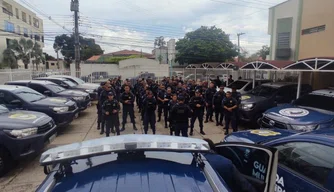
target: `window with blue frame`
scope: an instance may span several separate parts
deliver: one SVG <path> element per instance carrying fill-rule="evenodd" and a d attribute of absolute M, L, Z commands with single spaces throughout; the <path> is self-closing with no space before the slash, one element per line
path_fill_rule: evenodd
<path fill-rule="evenodd" d="M 3 22 L 5 23 L 5 31 L 10 32 L 15 32 L 15 28 L 13 23 L 7 21 Z"/>

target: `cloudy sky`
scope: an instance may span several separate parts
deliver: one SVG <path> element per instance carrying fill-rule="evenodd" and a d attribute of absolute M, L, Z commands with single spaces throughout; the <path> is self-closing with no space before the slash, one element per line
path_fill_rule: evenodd
<path fill-rule="evenodd" d="M 268 19 L 268 8 L 284 1 L 285 0 L 158 0 L 91 0 L 79 0 L 80 4 L 80 33 L 85 37 L 90 38 L 94 38 L 101 46 L 106 53 L 126 49 L 142 50 L 145 52 L 151 52 L 153 48 L 154 38 L 160 36 L 164 36 L 167 40 L 171 38 L 179 39 L 183 37 L 185 33 L 196 29 L 202 26 L 210 26 L 215 25 L 230 35 L 233 44 L 237 42 L 237 33 L 246 33 L 241 38 L 241 48 L 251 53 L 253 53 L 260 49 L 262 45 L 268 45 L 270 37 L 267 33 Z M 27 7 L 30 6 L 44 21 L 45 44 L 44 51 L 55 56 L 52 46 L 55 35 L 72 32 L 74 24 L 73 19 L 73 14 L 70 10 L 70 0 L 59 0 L 55 1 L 45 0 L 15 0 Z M 51 16 L 51 20 L 46 18 Z M 64 30 L 61 26 L 65 26 Z"/>

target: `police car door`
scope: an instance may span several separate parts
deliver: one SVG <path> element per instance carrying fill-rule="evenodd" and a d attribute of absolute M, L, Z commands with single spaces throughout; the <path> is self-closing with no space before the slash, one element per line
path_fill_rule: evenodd
<path fill-rule="evenodd" d="M 244 143 L 233 142 L 229 143 L 225 143 L 217 144 L 216 147 L 217 153 L 231 160 L 232 162 L 239 171 L 253 186 L 257 191 L 266 192 L 273 192 L 275 188 L 275 184 L 277 169 L 277 161 L 278 157 L 277 149 L 259 145 Z"/>

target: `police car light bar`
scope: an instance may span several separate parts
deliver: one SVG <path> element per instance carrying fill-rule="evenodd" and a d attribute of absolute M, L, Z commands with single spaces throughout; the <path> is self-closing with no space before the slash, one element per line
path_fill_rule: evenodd
<path fill-rule="evenodd" d="M 206 152 L 210 150 L 208 143 L 205 141 L 200 139 L 181 137 L 174 136 L 156 135 L 122 135 L 120 136 L 108 137 L 75 143 L 58 147 L 48 150 L 41 155 L 40 162 L 41 165 L 48 165 L 65 161 L 73 160 L 108 154 L 113 152 L 132 151 L 137 151 L 141 150 L 148 151 L 165 151 L 188 152 Z"/>

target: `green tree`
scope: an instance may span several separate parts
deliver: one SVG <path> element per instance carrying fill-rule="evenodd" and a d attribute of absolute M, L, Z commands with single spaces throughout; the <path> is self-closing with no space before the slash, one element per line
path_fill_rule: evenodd
<path fill-rule="evenodd" d="M 59 51 L 64 56 L 64 60 L 68 66 L 75 58 L 75 40 L 73 35 L 69 35 L 71 36 L 64 34 L 57 36 L 56 35 L 53 47 L 56 53 Z M 80 56 L 81 60 L 86 60 L 94 55 L 100 55 L 104 52 L 99 45 L 95 43 L 94 39 L 90 39 L 84 38 L 81 35 L 79 39 L 81 48 L 81 52 Z"/>
<path fill-rule="evenodd" d="M 257 55 L 263 59 L 264 60 L 265 60 L 267 55 L 269 55 L 270 51 L 270 47 L 266 45 L 263 45 L 261 49 L 257 52 Z"/>
<path fill-rule="evenodd" d="M 11 50 L 14 54 L 17 59 L 18 60 L 22 60 L 22 61 L 24 64 L 25 69 L 28 69 L 28 64 L 30 63 L 31 55 L 32 52 L 34 47 L 34 44 L 32 40 L 26 40 L 25 38 L 21 38 L 18 42 L 15 38 L 15 40 L 11 40 L 9 44 L 7 49 Z"/>
<path fill-rule="evenodd" d="M 232 58 L 238 55 L 236 47 L 230 40 L 228 35 L 223 31 L 215 26 L 209 27 L 202 26 L 198 29 L 194 31 L 187 33 L 183 39 L 179 40 L 176 44 L 176 50 L 178 51 L 175 61 L 181 64 L 188 63 L 193 63 L 216 62 L 223 62 Z"/>
<path fill-rule="evenodd" d="M 160 55 L 158 56 L 159 64 L 161 64 L 162 63 L 163 57 L 164 56 Z"/>
<path fill-rule="evenodd" d="M 49 55 L 49 54 L 44 52 L 43 54 L 45 55 L 45 60 L 56 60 L 56 58 L 51 55 Z"/>
<path fill-rule="evenodd" d="M 12 69 L 18 68 L 18 64 L 17 59 L 14 52 L 10 49 L 5 49 L 3 52 L 3 62 L 0 68 L 3 68 L 8 67 Z"/>
<path fill-rule="evenodd" d="M 156 37 L 154 44 L 154 48 L 158 47 L 159 48 L 160 48 L 166 45 L 166 41 L 165 41 L 163 36 L 159 36 L 161 37 Z"/>

